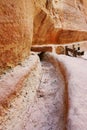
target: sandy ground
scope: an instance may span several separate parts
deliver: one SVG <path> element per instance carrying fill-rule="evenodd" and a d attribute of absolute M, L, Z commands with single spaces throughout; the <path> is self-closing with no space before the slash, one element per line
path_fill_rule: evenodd
<path fill-rule="evenodd" d="M 25 130 L 65 130 L 65 126 L 66 121 L 65 114 L 65 109 L 66 107 L 64 105 L 64 82 L 61 75 L 60 71 L 58 72 L 56 72 L 56 71 L 52 64 L 44 61 L 42 63 L 42 77 L 40 85 L 38 91 L 37 89 L 37 94 L 36 101 L 31 105 L 28 114 L 27 112 L 27 116 L 29 116 L 28 120 L 26 122 Z"/>
<path fill-rule="evenodd" d="M 67 86 L 68 102 L 68 107 L 67 124 L 67 130 L 87 130 L 87 60 L 80 58 L 76 58 L 63 55 L 57 56 L 59 55 L 53 54 L 51 54 L 54 58 L 55 59 L 59 62 L 62 69 L 62 71 L 65 76 L 65 78 L 67 82 Z"/>
<path fill-rule="evenodd" d="M 19 65 L 14 68 L 10 70 L 5 74 L 2 75 L 0 79 L 0 130 L 24 130 L 24 125 L 25 127 L 26 121 L 27 119 L 26 114 L 29 109 L 29 108 L 34 101 L 36 99 L 34 98 L 36 95 L 36 91 L 38 88 L 41 78 L 41 64 L 37 55 L 32 54 L 32 55 Z M 31 130 L 30 128 L 29 130 Z"/>
<path fill-rule="evenodd" d="M 16 120 L 16 115 L 13 109 L 9 109 L 13 111 L 12 112 L 12 114 L 7 114 L 11 115 L 11 119 L 12 119 L 9 124 L 7 122 L 9 129 L 0 129 L 1 130 L 12 130 L 12 125 L 16 124 L 13 130 L 87 130 L 87 60 L 82 58 L 76 58 L 63 55 L 59 55 L 52 53 L 46 53 L 45 56 L 44 61 L 42 61 L 39 67 L 42 66 L 42 71 L 40 71 L 40 78 L 38 78 L 37 82 L 37 84 L 39 79 L 39 87 L 35 88 L 36 84 L 35 78 L 38 76 L 38 69 L 34 72 L 33 77 L 30 83 L 30 87 L 28 83 L 26 89 L 28 90 L 23 89 L 24 91 L 20 98 L 16 98 L 13 104 L 13 108 L 14 108 L 17 107 L 15 110 L 18 114 L 19 116 L 19 113 L 22 120 L 23 121 L 18 122 L 18 120 Z M 31 85 L 34 88 L 35 92 L 34 96 L 31 95 L 31 92 L 33 93 L 33 91 L 30 91 L 29 88 L 31 89 Z M 26 92 L 30 92 L 27 97 L 25 96 Z M 33 97 L 34 98 L 32 103 L 31 101 L 30 103 L 30 99 L 32 100 L 33 99 L 29 97 Z M 24 116 L 21 116 L 23 112 L 24 110 Z M 27 103 L 25 105 L 24 99 Z M 21 103 L 23 107 L 22 109 L 21 107 Z M 17 104 L 18 102 L 19 106 L 15 104 Z M 86 54 L 85 57 L 86 59 Z M 26 113 L 25 111 L 26 108 Z M 14 114 L 14 119 L 13 117 Z M 24 101 L 24 105 L 23 104 Z"/>

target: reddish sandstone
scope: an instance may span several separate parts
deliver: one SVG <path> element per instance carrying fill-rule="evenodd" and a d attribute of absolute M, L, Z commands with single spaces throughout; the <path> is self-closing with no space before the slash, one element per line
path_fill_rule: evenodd
<path fill-rule="evenodd" d="M 29 56 L 32 39 L 33 31 L 33 6 L 32 1 L 22 0 L 18 1 L 18 0 L 13 1 L 11 0 L 1 0 L 0 3 L 0 73 L 2 73 L 2 71 L 10 67 L 12 67 L 16 65 L 23 60 L 28 56 Z"/>

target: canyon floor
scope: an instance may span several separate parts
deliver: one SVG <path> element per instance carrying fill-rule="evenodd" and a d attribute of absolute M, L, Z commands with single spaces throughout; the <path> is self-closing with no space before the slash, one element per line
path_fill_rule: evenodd
<path fill-rule="evenodd" d="M 37 94 L 35 98 L 35 102 L 31 105 L 27 115 L 29 116 L 25 128 L 25 130 L 71 130 L 87 130 L 86 122 L 87 118 L 87 72 L 87 68 L 86 70 L 87 64 L 87 60 L 86 60 L 79 58 L 74 58 L 66 56 L 60 56 L 53 54 L 49 56 L 55 61 L 51 61 L 53 62 L 57 61 L 59 64 L 56 66 L 55 66 L 50 62 L 44 61 L 41 62 L 42 66 L 42 76 L 41 81 L 39 87 L 37 91 Z"/>
<path fill-rule="evenodd" d="M 27 130 L 59 130 L 57 129 L 61 130 L 65 129 L 65 122 L 66 122 L 65 118 L 66 114 L 65 115 L 66 106 L 64 109 L 64 83 L 61 75 L 60 75 L 60 71 L 58 72 L 56 72 L 56 70 L 52 64 L 48 62 L 44 61 L 41 62 L 42 66 L 42 77 L 41 82 L 37 91 L 36 101 L 30 106 L 29 113 L 27 115 L 29 116 L 26 127 L 24 128 Z M 59 75 L 61 76 L 59 78 L 58 74 Z"/>
<path fill-rule="evenodd" d="M 24 86 L 15 98 L 9 104 L 9 108 L 5 110 L 6 115 L 1 117 L 0 120 L 2 124 L 0 127 L 0 130 L 53 130 L 87 130 L 87 61 L 86 56 L 82 58 L 80 57 L 75 58 L 63 55 L 58 55 L 54 53 L 45 53 L 41 61 L 40 60 L 36 70 L 31 71 L 30 76 L 30 77 L 32 77 L 27 79 Z M 9 72 L 10 76 L 15 79 L 18 79 L 18 74 L 23 73 L 24 75 L 25 69 L 27 73 L 28 67 L 29 66 L 30 70 L 31 70 L 31 66 L 33 63 L 30 65 L 30 61 L 35 58 L 35 61 L 38 57 L 32 55 L 28 62 L 27 65 L 22 65 L 12 72 Z M 2 83 L 4 83 L 4 79 L 1 79 Z M 17 78 L 15 78 L 15 77 L 17 73 Z M 8 75 L 6 76 L 4 77 L 8 77 Z M 2 90 L 4 90 L 3 87 Z M 23 70 L 21 71 L 18 70 Z M 12 74 L 14 73 L 15 75 Z M 6 91 L 1 91 L 4 92 Z"/>

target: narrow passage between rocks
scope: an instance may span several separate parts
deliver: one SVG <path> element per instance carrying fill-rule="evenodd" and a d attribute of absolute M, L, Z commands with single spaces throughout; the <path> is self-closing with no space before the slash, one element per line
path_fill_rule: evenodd
<path fill-rule="evenodd" d="M 60 68 L 56 70 L 56 69 L 51 63 L 44 61 L 41 62 L 42 66 L 42 77 L 40 85 L 37 91 L 37 94 L 35 98 L 35 101 L 30 107 L 27 115 L 28 117 L 27 123 L 25 127 L 25 130 L 66 130 L 66 115 L 65 98 L 65 85 L 63 77 L 60 71 Z"/>

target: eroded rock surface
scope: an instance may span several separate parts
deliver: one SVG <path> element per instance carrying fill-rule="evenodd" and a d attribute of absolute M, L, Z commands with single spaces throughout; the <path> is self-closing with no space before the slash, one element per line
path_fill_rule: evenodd
<path fill-rule="evenodd" d="M 44 1 L 38 0 L 25 0 L 15 1 L 7 0 L 9 1 L 3 0 L 1 0 L 0 5 L 0 73 L 1 73 L 5 70 L 15 66 L 16 65 L 20 62 L 24 60 L 27 56 L 29 56 L 32 40 L 33 40 L 33 44 L 52 44 L 69 43 L 77 41 L 87 40 L 87 11 L 86 6 L 87 8 L 87 4 L 86 0 L 42 0 Z"/>
<path fill-rule="evenodd" d="M 29 57 L 30 51 L 30 47 L 32 42 L 33 28 L 33 5 L 32 1 L 22 0 L 18 1 L 18 0 L 13 1 L 9 0 L 1 0 L 0 3 L 0 73 L 4 72 L 2 71 L 8 69 L 16 65 L 20 62 L 24 60 L 28 55 Z"/>
<path fill-rule="evenodd" d="M 42 83 L 40 84 L 40 71 L 41 67 L 38 58 L 34 58 L 39 62 L 35 62 L 34 68 L 30 67 L 30 61 L 25 62 L 28 66 L 24 66 L 20 67 L 25 59 L 29 56 L 31 44 L 33 39 L 33 44 L 52 44 L 69 43 L 77 41 L 87 40 L 87 4 L 86 0 L 42 0 L 22 0 L 18 1 L 18 0 L 13 1 L 9 0 L 1 0 L 0 3 L 0 76 L 1 74 L 0 81 L 0 130 L 26 130 L 33 129 L 37 130 L 46 129 L 54 129 L 52 130 L 62 129 L 60 130 L 66 129 L 66 125 L 68 124 L 68 129 L 80 129 L 86 128 L 86 117 L 84 114 L 79 112 L 83 110 L 79 109 L 75 106 L 74 99 L 74 92 L 67 98 L 68 93 L 66 93 L 66 83 L 64 82 L 64 78 L 59 69 L 57 71 L 57 75 L 55 68 L 59 66 L 57 63 L 54 69 L 49 62 L 48 64 L 48 74 L 45 69 L 45 71 L 43 66 L 43 73 L 45 72 L 45 76 L 42 79 Z M 81 92 L 85 93 L 85 101 L 86 99 L 86 87 L 84 90 L 80 85 L 79 89 L 75 89 L 75 84 L 70 83 L 73 88 L 68 90 L 72 92 L 74 88 L 78 93 L 80 88 Z M 7 72 L 5 76 L 1 75 L 5 69 Z M 78 83 L 84 82 L 86 83 L 86 77 Z M 19 68 L 10 69 L 19 64 Z M 80 123 L 76 124 L 75 120 L 79 122 L 81 121 L 82 125 L 80 127 Z M 67 104 L 68 100 L 71 106 L 70 109 Z M 83 109 L 86 112 L 86 104 Z M 68 116 L 69 122 L 65 122 Z M 84 94 L 80 95 L 83 100 Z M 75 95 L 77 101 L 79 96 Z M 46 76 L 49 76 L 49 79 L 47 80 Z M 87 74 L 86 73 L 85 69 L 83 74 Z M 37 85 L 41 85 L 39 89 Z M 81 104 L 79 104 L 79 108 L 81 108 Z M 69 112 L 69 116 L 65 115 Z M 37 88 L 37 95 L 35 95 Z M 17 69 L 15 73 L 14 72 L 15 69 Z M 10 71 L 10 77 L 8 71 Z M 78 113 L 80 118 L 78 119 Z M 32 58 L 31 61 L 35 59 Z M 44 62 L 43 64 L 47 66 Z M 76 64 L 71 64 L 77 66 Z M 82 65 L 84 66 L 84 62 Z M 77 73 L 80 71 L 76 71 Z M 55 78 L 55 82 L 53 81 Z M 73 115 L 73 113 L 77 115 Z M 72 81 L 72 79 L 69 80 Z"/>
<path fill-rule="evenodd" d="M 26 122 L 29 118 L 29 114 L 28 116 L 27 114 L 30 109 L 30 105 L 31 106 L 33 102 L 34 103 L 36 95 L 36 91 L 38 88 L 40 83 L 41 75 L 41 65 L 39 59 L 36 55 L 32 55 L 27 59 L 20 65 L 19 65 L 4 75 L 3 74 L 0 78 L 0 130 L 25 130 Z"/>
<path fill-rule="evenodd" d="M 87 11 L 86 7 L 87 5 L 86 0 L 66 0 L 44 0 L 43 2 L 39 1 L 38 0 L 37 4 L 36 4 L 39 9 L 36 15 L 35 14 L 34 23 L 34 31 L 33 44 L 53 44 L 68 43 L 78 41 L 87 40 Z"/>

